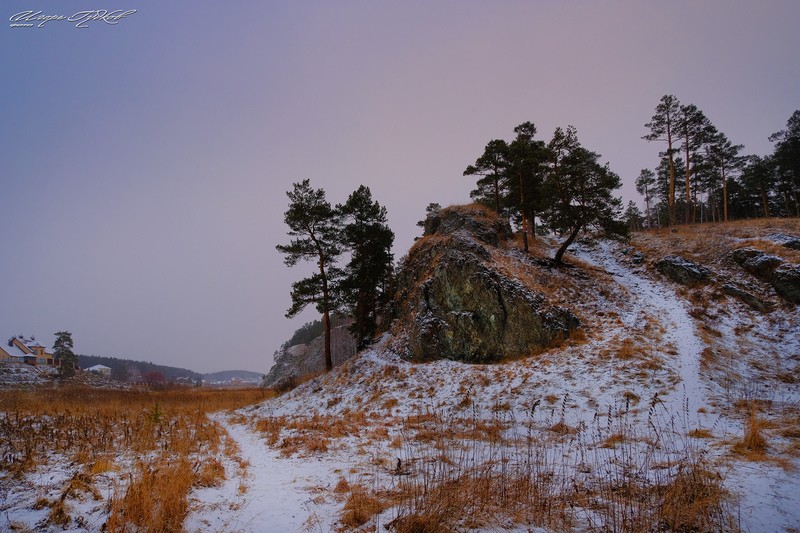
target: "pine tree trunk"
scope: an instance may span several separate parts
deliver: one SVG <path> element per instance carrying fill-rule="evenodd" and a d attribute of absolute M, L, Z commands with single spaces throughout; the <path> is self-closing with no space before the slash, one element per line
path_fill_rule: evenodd
<path fill-rule="evenodd" d="M 770 217 L 767 198 L 765 189 L 762 187 L 760 189 L 765 218 L 769 218 Z"/>
<path fill-rule="evenodd" d="M 723 196 L 723 207 L 724 217 L 723 221 L 728 223 L 728 212 L 727 189 L 727 183 L 724 166 L 722 168 Z"/>
<path fill-rule="evenodd" d="M 522 216 L 522 231 L 524 248 L 524 252 L 528 254 L 529 248 L 528 243 L 527 226 L 527 222 L 524 204 L 523 172 L 519 172 L 519 177 L 520 199 L 520 212 Z"/>
<path fill-rule="evenodd" d="M 331 371 L 333 367 L 331 349 L 331 328 L 329 312 L 326 308 L 323 314 L 324 338 L 324 355 L 326 371 Z"/>
<path fill-rule="evenodd" d="M 669 168 L 670 179 L 669 188 L 668 204 L 669 210 L 669 218 L 670 228 L 675 227 L 675 171 L 673 157 L 671 123 L 669 119 L 669 115 L 667 115 L 667 136 L 668 146 Z"/>
<path fill-rule="evenodd" d="M 692 222 L 692 217 L 693 215 L 691 206 L 693 205 L 691 197 L 690 176 L 690 163 L 689 144 L 688 129 L 685 138 L 686 147 L 685 152 L 686 158 L 685 167 L 686 165 L 685 176 L 686 209 L 685 218 L 685 223 L 688 224 Z"/>
<path fill-rule="evenodd" d="M 577 236 L 581 228 L 581 225 L 578 225 L 572 232 L 568 238 L 557 251 L 555 255 L 554 260 L 555 264 L 558 265 L 562 264 L 562 258 L 568 247 L 573 243 Z"/>

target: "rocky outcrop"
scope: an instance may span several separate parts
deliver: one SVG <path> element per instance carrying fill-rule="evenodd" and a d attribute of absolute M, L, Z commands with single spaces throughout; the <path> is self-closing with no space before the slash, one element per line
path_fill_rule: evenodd
<path fill-rule="evenodd" d="M 724 293 L 733 296 L 737 298 L 755 310 L 763 312 L 768 310 L 769 306 L 757 296 L 733 283 L 724 283 L 721 288 Z"/>
<path fill-rule="evenodd" d="M 776 292 L 787 300 L 800 305 L 800 265 L 784 263 L 775 269 L 771 282 Z"/>
<path fill-rule="evenodd" d="M 750 247 L 735 249 L 731 255 L 734 261 L 741 266 L 744 270 L 758 278 L 771 284 L 777 293 L 785 299 L 793 303 L 800 303 L 800 265 L 790 263 L 781 258 Z"/>
<path fill-rule="evenodd" d="M 278 389 L 284 389 L 291 388 L 307 377 L 325 372 L 324 355 L 324 336 L 319 336 L 309 343 L 286 347 L 276 354 L 274 364 L 262 382 L 263 387 Z M 333 319 L 331 334 L 331 353 L 334 366 L 338 366 L 356 354 L 356 343 L 354 338 L 348 330 L 351 321 L 342 319 Z"/>
<path fill-rule="evenodd" d="M 792 235 L 781 233 L 775 233 L 777 234 L 772 234 L 767 237 L 770 240 L 784 247 L 795 250 L 800 250 L 800 237 Z"/>
<path fill-rule="evenodd" d="M 657 262 L 655 266 L 657 270 L 674 281 L 689 286 L 695 285 L 709 281 L 711 274 L 709 269 L 678 256 L 666 256 Z"/>
<path fill-rule="evenodd" d="M 415 360 L 446 358 L 476 363 L 486 363 L 530 354 L 566 336 L 579 325 L 579 321 L 569 310 L 550 304 L 543 295 L 500 273 L 492 259 L 492 250 L 511 235 L 507 223 L 489 211 L 477 206 L 445 208 L 436 214 L 437 221 L 426 224 L 426 236 L 413 247 L 398 274 L 398 288 L 395 300 L 398 317 L 407 334 L 407 352 Z"/>

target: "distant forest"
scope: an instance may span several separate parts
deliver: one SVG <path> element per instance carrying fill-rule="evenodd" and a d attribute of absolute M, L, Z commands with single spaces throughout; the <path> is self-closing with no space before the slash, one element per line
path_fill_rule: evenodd
<path fill-rule="evenodd" d="M 203 375 L 187 369 L 155 364 L 150 362 L 135 361 L 110 357 L 87 355 L 78 355 L 79 366 L 84 369 L 99 364 L 111 368 L 111 378 L 120 381 L 137 381 L 159 383 L 174 382 L 180 378 L 196 382 L 203 379 Z"/>

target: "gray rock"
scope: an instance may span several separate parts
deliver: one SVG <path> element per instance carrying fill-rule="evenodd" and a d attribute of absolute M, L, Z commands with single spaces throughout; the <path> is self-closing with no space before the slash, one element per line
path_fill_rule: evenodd
<path fill-rule="evenodd" d="M 408 355 L 417 360 L 445 358 L 474 363 L 484 363 L 528 355 L 551 344 L 555 340 L 567 337 L 580 323 L 569 310 L 548 303 L 545 297 L 498 271 L 491 254 L 494 245 L 507 237 L 506 224 L 498 217 L 479 208 L 455 207 L 441 210 L 440 219 L 434 238 L 419 242 L 410 252 L 398 274 L 398 288 L 395 301 L 401 323 L 407 325 L 408 339 Z"/>
<path fill-rule="evenodd" d="M 711 275 L 711 271 L 705 267 L 692 262 L 678 256 L 666 256 L 656 263 L 656 269 L 674 281 L 689 286 L 695 285 L 709 281 Z"/>
<path fill-rule="evenodd" d="M 767 238 L 780 245 L 794 250 L 800 250 L 800 237 L 781 233 L 774 234 L 770 234 Z"/>
<path fill-rule="evenodd" d="M 785 263 L 774 270 L 773 275 L 772 284 L 776 292 L 784 298 L 789 301 L 796 304 L 800 303 L 800 265 Z"/>
<path fill-rule="evenodd" d="M 765 254 L 763 253 L 750 258 L 741 265 L 743 269 L 759 278 L 770 281 L 772 281 L 775 270 L 784 263 L 784 260 L 776 256 Z"/>
<path fill-rule="evenodd" d="M 727 283 L 721 286 L 723 292 L 737 298 L 752 308 L 762 312 L 767 311 L 768 307 L 766 303 L 751 293 L 731 283 Z"/>
<path fill-rule="evenodd" d="M 747 247 L 743 248 L 736 249 L 731 252 L 731 255 L 734 261 L 741 266 L 750 259 L 757 256 L 765 254 L 759 250 L 753 248 Z"/>
<path fill-rule="evenodd" d="M 778 294 L 785 299 L 793 303 L 800 303 L 800 265 L 789 263 L 779 257 L 751 248 L 742 248 L 732 251 L 732 257 L 744 270 L 758 278 L 770 283 Z"/>
<path fill-rule="evenodd" d="M 643 252 L 638 252 L 637 250 L 631 257 L 631 263 L 635 265 L 639 265 L 643 263 L 645 257 Z"/>

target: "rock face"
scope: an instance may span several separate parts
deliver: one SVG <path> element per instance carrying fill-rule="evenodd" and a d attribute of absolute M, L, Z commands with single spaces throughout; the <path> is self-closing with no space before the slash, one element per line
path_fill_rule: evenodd
<path fill-rule="evenodd" d="M 768 236 L 769 239 L 776 243 L 787 248 L 795 250 L 800 250 L 800 237 L 793 235 L 789 235 L 781 233 L 777 233 Z"/>
<path fill-rule="evenodd" d="M 800 265 L 790 263 L 785 261 L 781 258 L 750 247 L 733 250 L 732 255 L 733 260 L 749 273 L 771 284 L 777 293 L 785 299 L 793 303 L 800 303 Z"/>
<path fill-rule="evenodd" d="M 491 212 L 476 206 L 445 208 L 435 215 L 438 220 L 426 224 L 426 237 L 412 248 L 398 275 L 398 288 L 395 299 L 398 317 L 408 333 L 407 348 L 409 356 L 417 360 L 445 358 L 477 363 L 484 363 L 528 355 L 566 336 L 579 325 L 579 321 L 569 310 L 549 304 L 543 295 L 500 273 L 492 259 L 492 250 L 511 235 L 507 224 Z"/>
<path fill-rule="evenodd" d="M 793 303 L 800 304 L 800 265 L 794 265 L 786 263 L 776 268 L 773 274 L 772 284 L 778 294 Z"/>
<path fill-rule="evenodd" d="M 686 285 L 695 285 L 706 282 L 710 279 L 711 272 L 706 268 L 678 256 L 666 256 L 656 263 L 656 269 L 674 281 Z"/>
<path fill-rule="evenodd" d="M 325 372 L 324 357 L 324 336 L 319 336 L 309 343 L 287 347 L 277 354 L 274 365 L 262 382 L 262 386 L 269 388 L 282 389 L 293 387 L 304 378 Z M 339 365 L 356 354 L 356 342 L 348 330 L 351 321 L 340 319 L 332 319 L 331 342 L 331 351 L 334 367 Z"/>

